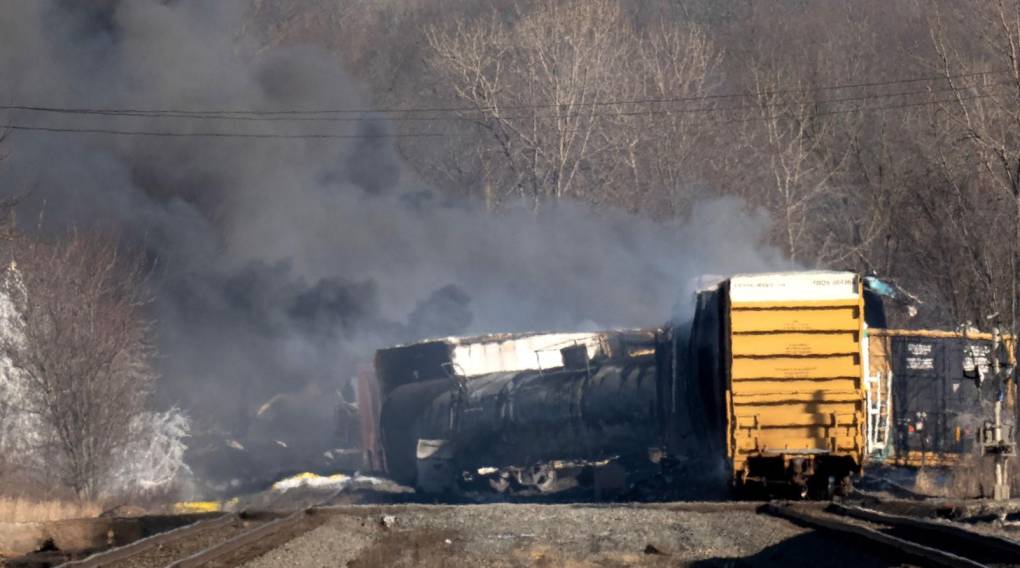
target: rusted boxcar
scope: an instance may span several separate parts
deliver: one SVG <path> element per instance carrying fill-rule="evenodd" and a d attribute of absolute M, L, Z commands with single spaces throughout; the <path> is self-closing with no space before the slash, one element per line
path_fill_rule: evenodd
<path fill-rule="evenodd" d="M 864 305 L 861 279 L 853 273 L 816 271 L 735 276 L 699 293 L 698 308 L 692 330 L 692 375 L 706 410 L 710 430 L 721 436 L 727 467 L 735 487 L 788 484 L 802 493 L 825 493 L 848 488 L 852 474 L 861 472 L 864 450 L 864 395 L 862 375 L 862 340 L 864 328 Z"/>

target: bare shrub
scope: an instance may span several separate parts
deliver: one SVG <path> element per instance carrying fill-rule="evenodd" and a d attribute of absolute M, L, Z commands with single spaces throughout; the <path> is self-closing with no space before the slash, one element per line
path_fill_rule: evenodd
<path fill-rule="evenodd" d="M 7 288 L 18 317 L 17 331 L 0 342 L 10 366 L 21 385 L 21 410 L 38 418 L 39 434 L 33 441 L 42 456 L 48 472 L 83 499 L 95 498 L 114 467 L 112 456 L 129 441 L 129 426 L 145 409 L 153 382 L 151 324 L 144 314 L 144 307 L 149 301 L 140 264 L 123 257 L 114 238 L 76 232 L 59 241 L 19 240 L 14 251 L 13 283 Z"/>

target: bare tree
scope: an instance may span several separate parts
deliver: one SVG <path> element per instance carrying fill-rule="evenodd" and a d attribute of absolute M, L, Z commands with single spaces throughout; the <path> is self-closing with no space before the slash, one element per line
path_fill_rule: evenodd
<path fill-rule="evenodd" d="M 14 465 L 13 454 L 11 445 L 14 435 L 16 410 L 13 403 L 13 393 L 8 382 L 8 377 L 4 376 L 6 369 L 0 368 L 0 479 L 5 478 Z M 14 210 L 18 200 L 16 196 L 7 195 L 0 198 L 0 245 L 5 246 L 15 238 Z M 0 296 L 0 325 L 6 326 L 10 324 L 11 312 L 9 298 Z M 8 135 L 8 131 L 0 129 L 0 163 L 6 158 L 4 145 Z M 0 293 L 6 292 L 5 288 Z"/>
<path fill-rule="evenodd" d="M 937 56 L 934 67 L 940 71 L 951 90 L 939 112 L 931 114 L 937 141 L 934 158 L 945 188 L 945 221 L 953 224 L 967 279 L 976 293 L 964 301 L 968 312 L 979 317 L 996 313 L 1016 333 L 1019 324 L 1020 264 L 1020 140 L 1016 134 L 1020 129 L 1020 0 L 996 0 L 992 1 L 932 2 L 931 39 Z"/>
<path fill-rule="evenodd" d="M 20 321 L 17 337 L 3 340 L 2 348 L 24 386 L 24 408 L 37 415 L 49 431 L 44 439 L 58 479 L 84 499 L 96 497 L 111 470 L 111 456 L 126 443 L 131 422 L 144 410 L 153 383 L 151 325 L 143 313 L 149 298 L 143 285 L 141 265 L 121 256 L 115 240 L 96 235 L 74 232 L 62 241 L 20 240 L 15 250 L 16 274 L 20 281 L 8 291 Z"/>
<path fill-rule="evenodd" d="M 716 88 L 714 78 L 723 56 L 702 28 L 658 21 L 642 32 L 636 47 L 637 60 L 631 71 L 643 88 L 639 96 L 643 100 L 664 102 L 652 105 L 649 112 L 634 112 L 634 108 L 626 109 L 617 127 L 627 136 L 625 162 L 629 176 L 614 185 L 618 193 L 616 204 L 632 202 L 651 205 L 646 210 L 667 218 L 681 216 L 689 210 L 693 197 L 688 185 L 705 172 L 692 166 L 699 151 L 705 149 L 713 129 L 711 124 L 706 125 L 704 115 L 690 111 L 692 104 L 678 105 L 676 101 L 697 101 L 692 105 L 702 109 L 707 103 L 698 99 Z"/>
<path fill-rule="evenodd" d="M 634 101 L 701 94 L 706 87 L 706 77 L 718 59 L 705 34 L 693 28 L 658 25 L 639 31 L 620 2 L 605 0 L 561 2 L 544 1 L 525 8 L 520 4 L 509 14 L 495 11 L 486 17 L 431 28 L 426 36 L 433 53 L 429 63 L 447 82 L 454 97 L 469 108 L 459 116 L 482 131 L 488 147 L 480 153 L 487 187 L 503 188 L 501 198 L 514 197 L 528 200 L 537 208 L 543 200 L 557 200 L 568 197 L 635 208 L 645 189 L 676 185 L 686 155 L 694 140 L 687 127 L 688 113 L 671 111 L 664 104 L 650 114 L 646 104 L 636 108 Z"/>

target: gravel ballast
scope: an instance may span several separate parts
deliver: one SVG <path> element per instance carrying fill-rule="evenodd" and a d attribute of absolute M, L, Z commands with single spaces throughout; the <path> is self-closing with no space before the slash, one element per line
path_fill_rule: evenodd
<path fill-rule="evenodd" d="M 755 513 L 752 508 L 707 510 L 680 506 L 495 504 L 455 506 L 410 505 L 336 508 L 322 525 L 247 563 L 248 567 L 295 566 L 346 566 L 355 567 L 396 566 L 616 566 L 628 565 L 665 566 L 686 565 L 702 566 L 745 565 L 786 566 L 809 562 L 815 566 L 886 566 L 889 562 L 860 544 L 807 529 L 777 518 Z"/>

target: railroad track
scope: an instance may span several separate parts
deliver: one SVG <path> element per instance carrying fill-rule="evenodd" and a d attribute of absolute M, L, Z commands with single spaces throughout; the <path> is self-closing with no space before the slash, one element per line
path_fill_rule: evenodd
<path fill-rule="evenodd" d="M 750 511 L 777 516 L 801 525 L 869 543 L 869 549 L 882 556 L 925 566 L 967 567 L 1020 566 L 1020 543 L 996 536 L 980 533 L 956 524 L 888 514 L 860 507 L 816 502 L 773 502 L 766 504 L 747 502 L 709 502 L 642 505 L 636 507 L 703 513 Z M 321 504 L 292 513 L 250 513 L 228 514 L 156 535 L 64 565 L 70 568 L 170 567 L 181 568 L 236 566 L 261 555 L 320 525 L 333 515 L 350 513 L 346 507 L 328 506 Z M 360 516 L 377 517 L 387 510 L 359 510 Z"/>
<path fill-rule="evenodd" d="M 78 560 L 65 563 L 60 567 L 73 568 L 142 568 L 157 567 L 190 568 L 233 565 L 258 555 L 316 526 L 319 522 L 314 507 L 284 515 L 266 512 L 251 512 L 227 514 L 146 538 Z"/>
<path fill-rule="evenodd" d="M 94 554 L 86 558 L 61 564 L 58 568 L 163 568 L 186 568 L 231 566 L 255 557 L 320 524 L 322 520 L 320 512 L 328 509 L 328 504 L 343 490 L 339 489 L 310 507 L 287 514 L 265 511 L 232 513 L 148 537 L 120 547 Z"/>
<path fill-rule="evenodd" d="M 980 533 L 958 525 L 941 522 L 888 514 L 864 508 L 834 504 L 772 502 L 764 507 L 764 512 L 815 528 L 851 536 L 881 546 L 897 557 L 907 557 L 926 565 L 960 568 L 979 568 L 999 566 L 1020 566 L 1020 543 L 996 536 Z"/>

